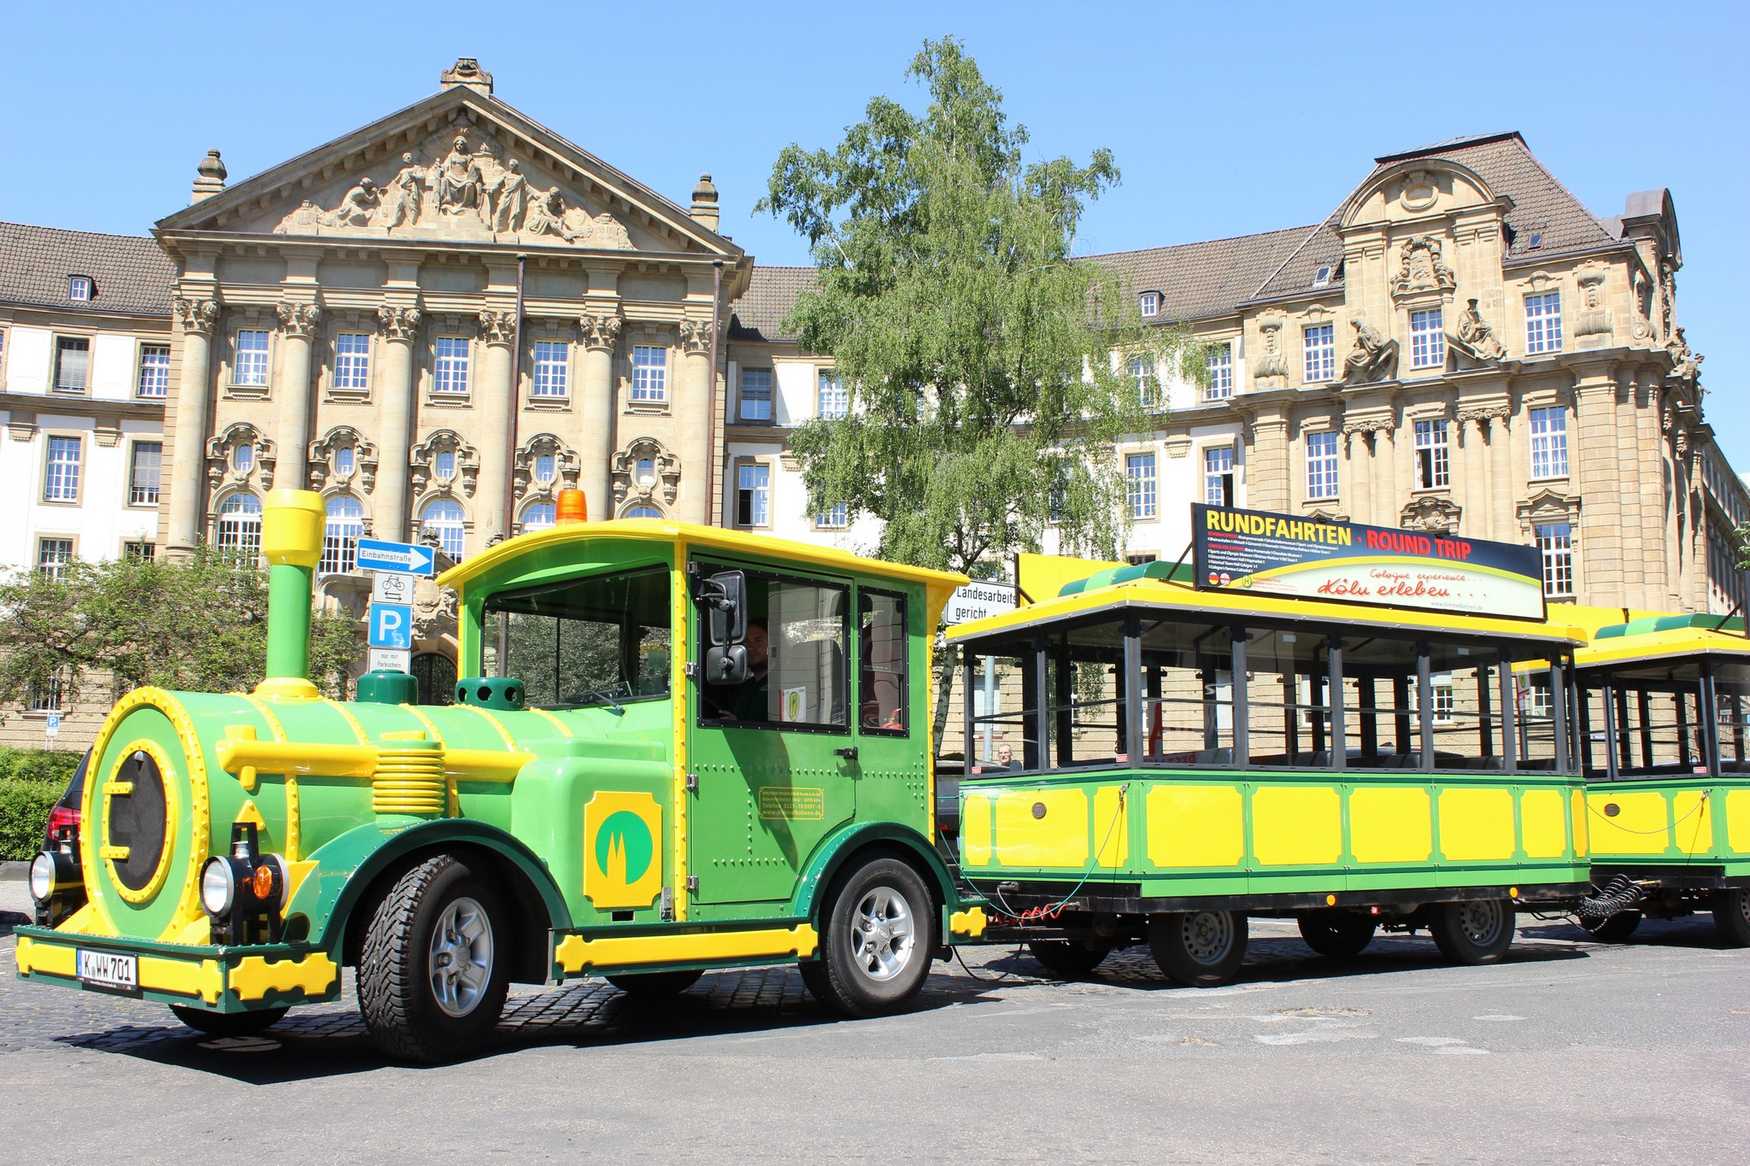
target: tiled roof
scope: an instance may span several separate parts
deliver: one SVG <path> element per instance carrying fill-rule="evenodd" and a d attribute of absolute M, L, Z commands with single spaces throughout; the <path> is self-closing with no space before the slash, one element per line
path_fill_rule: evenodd
<path fill-rule="evenodd" d="M 174 272 L 171 262 L 151 237 L 105 234 L 0 222 L 0 303 L 37 307 L 72 307 L 82 311 L 169 317 Z M 90 275 L 96 286 L 96 295 L 89 303 L 68 300 L 68 275 Z"/>
<path fill-rule="evenodd" d="M 755 265 L 748 289 L 733 306 L 730 332 L 736 339 L 769 341 L 794 338 L 782 328 L 782 322 L 802 292 L 812 287 L 816 281 L 816 269 L 812 267 L 772 266 Z"/>
<path fill-rule="evenodd" d="M 1133 292 L 1158 291 L 1163 296 L 1160 319 L 1178 321 L 1229 315 L 1272 273 L 1311 228 L 1305 226 L 1214 240 L 1081 257 L 1106 266 L 1127 283 Z"/>

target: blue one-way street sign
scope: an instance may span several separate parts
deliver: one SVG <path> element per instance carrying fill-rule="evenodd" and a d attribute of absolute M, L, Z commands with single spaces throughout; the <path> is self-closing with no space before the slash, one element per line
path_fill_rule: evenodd
<path fill-rule="evenodd" d="M 360 570 L 392 572 L 428 576 L 435 572 L 435 551 L 427 545 L 369 538 L 360 538 L 357 545 L 357 565 Z"/>
<path fill-rule="evenodd" d="M 375 649 L 407 650 L 411 648 L 413 637 L 413 624 L 410 604 L 372 603 L 369 608 L 368 631 L 368 647 Z"/>

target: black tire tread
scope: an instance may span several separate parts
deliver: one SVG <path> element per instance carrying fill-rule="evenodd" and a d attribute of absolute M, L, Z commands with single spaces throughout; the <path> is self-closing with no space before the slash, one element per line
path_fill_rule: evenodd
<path fill-rule="evenodd" d="M 1296 921 L 1303 941 L 1319 955 L 1334 959 L 1351 959 L 1360 955 L 1371 943 L 1377 931 L 1377 924 L 1372 918 L 1329 909 L 1300 914 Z"/>
<path fill-rule="evenodd" d="M 1750 922 L 1746 921 L 1741 898 L 1750 894 L 1750 888 L 1734 887 L 1715 892 L 1710 902 L 1717 937 L 1724 945 L 1735 948 L 1750 947 Z"/>
<path fill-rule="evenodd" d="M 1092 974 L 1111 952 L 1109 947 L 1092 947 L 1076 941 L 1033 941 L 1028 944 L 1029 952 L 1051 977 L 1063 979 L 1082 979 Z"/>
<path fill-rule="evenodd" d="M 1589 933 L 1590 938 L 1603 943 L 1619 944 L 1627 943 L 1642 921 L 1643 912 L 1630 910 L 1619 912 L 1595 923 L 1583 923 L 1582 927 Z"/>
<path fill-rule="evenodd" d="M 1503 938 L 1497 950 L 1478 950 L 1463 933 L 1457 921 L 1457 910 L 1464 905 L 1460 902 L 1436 903 L 1429 925 L 1429 931 L 1443 957 L 1450 963 L 1466 966 L 1481 966 L 1501 963 L 1511 946 L 1516 933 L 1516 910 L 1509 901 L 1504 905 Z"/>
<path fill-rule="evenodd" d="M 923 875 L 903 860 L 885 855 L 849 867 L 834 880 L 820 917 L 819 942 L 821 954 L 816 958 L 802 963 L 800 969 L 805 984 L 817 1000 L 842 1015 L 857 1018 L 877 1015 L 902 1005 L 920 989 L 928 975 L 931 953 L 937 940 L 934 931 L 935 903 Z M 859 987 L 845 977 L 830 954 L 837 939 L 834 922 L 847 889 L 863 873 L 884 865 L 891 865 L 915 881 L 923 902 L 914 905 L 914 915 L 919 931 L 915 942 L 915 955 L 922 970 L 913 986 L 891 1002 L 873 1002 L 865 1000 Z"/>

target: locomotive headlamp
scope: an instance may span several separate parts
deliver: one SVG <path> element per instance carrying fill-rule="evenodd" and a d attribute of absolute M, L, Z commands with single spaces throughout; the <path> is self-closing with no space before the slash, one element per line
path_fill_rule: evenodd
<path fill-rule="evenodd" d="M 203 906 L 209 914 L 219 918 L 228 914 L 235 900 L 238 880 L 234 867 L 242 865 L 238 860 L 225 856 L 216 856 L 209 859 L 203 868 L 201 880 L 201 898 Z"/>
<path fill-rule="evenodd" d="M 54 926 L 78 909 L 85 901 L 82 875 L 76 851 L 71 841 L 72 831 L 67 829 L 57 844 L 38 853 L 29 866 L 28 886 L 35 905 L 38 925 Z"/>
<path fill-rule="evenodd" d="M 269 938 L 277 937 L 289 887 L 289 871 L 284 858 L 276 854 L 258 855 L 258 829 L 253 823 L 238 823 L 233 826 L 230 854 L 212 856 L 202 868 L 200 892 L 202 905 L 215 922 L 215 931 L 235 942 L 252 942 L 259 924 L 264 924 Z"/>

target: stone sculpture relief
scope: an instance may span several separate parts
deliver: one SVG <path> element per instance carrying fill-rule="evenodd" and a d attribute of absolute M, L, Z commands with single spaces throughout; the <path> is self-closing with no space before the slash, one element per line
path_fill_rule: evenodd
<path fill-rule="evenodd" d="M 1670 375 L 1680 380 L 1695 380 L 1699 375 L 1699 367 L 1706 358 L 1694 352 L 1687 343 L 1684 327 L 1675 327 L 1673 338 L 1666 345 L 1666 349 L 1672 360 L 1672 369 Z"/>
<path fill-rule="evenodd" d="M 634 440 L 614 455 L 611 464 L 615 513 L 628 505 L 643 504 L 661 507 L 672 506 L 678 494 L 678 484 L 681 474 L 681 462 L 660 442 L 648 436 Z"/>
<path fill-rule="evenodd" d="M 216 491 L 226 484 L 242 484 L 254 474 L 262 490 L 272 489 L 277 447 L 254 426 L 246 422 L 236 422 L 207 441 L 205 448 L 207 476 L 210 490 Z M 240 446 L 252 446 L 253 454 L 247 469 L 238 469 L 235 451 Z"/>
<path fill-rule="evenodd" d="M 1411 500 L 1402 510 L 1400 516 L 1400 527 L 1442 534 L 1450 534 L 1457 531 L 1462 511 L 1460 507 L 1447 498 L 1429 495 L 1424 495 Z"/>
<path fill-rule="evenodd" d="M 213 299 L 192 299 L 178 296 L 173 301 L 176 316 L 184 331 L 204 336 L 211 336 L 220 314 L 219 304 Z"/>
<path fill-rule="evenodd" d="M 1574 334 L 1580 347 L 1594 347 L 1606 342 L 1613 333 L 1613 320 L 1611 312 L 1604 304 L 1603 287 L 1607 275 L 1604 265 L 1594 262 L 1582 266 L 1577 273 L 1577 280 L 1581 290 L 1581 307 L 1576 319 Z"/>
<path fill-rule="evenodd" d="M 559 186 L 542 189 L 533 185 L 521 159 L 496 155 L 489 141 L 458 133 L 436 148 L 442 155 L 428 167 L 413 150 L 400 154 L 392 174 L 360 176 L 330 207 L 307 199 L 273 227 L 276 234 L 379 232 L 389 235 L 414 233 L 442 237 L 551 237 L 593 248 L 635 250 L 626 226 L 607 210 L 592 215 L 586 207 L 571 204 Z"/>
<path fill-rule="evenodd" d="M 1491 327 L 1481 316 L 1476 298 L 1469 298 L 1466 309 L 1460 316 L 1456 333 L 1447 336 L 1449 349 L 1459 356 L 1476 364 L 1498 363 L 1506 356 L 1505 347 L 1496 336 Z"/>
<path fill-rule="evenodd" d="M 1399 347 L 1396 339 L 1385 339 L 1364 321 L 1358 319 L 1351 322 L 1356 331 L 1355 344 L 1345 360 L 1343 383 L 1347 387 L 1396 378 Z"/>
<path fill-rule="evenodd" d="M 1400 269 L 1392 284 L 1393 295 L 1400 296 L 1431 291 L 1449 291 L 1455 287 L 1456 279 L 1452 270 L 1443 262 L 1441 241 L 1431 235 L 1423 235 L 1407 240 L 1400 250 Z"/>
<path fill-rule="evenodd" d="M 1281 349 L 1281 331 L 1284 321 L 1280 316 L 1266 316 L 1260 320 L 1262 351 L 1254 363 L 1253 378 L 1258 385 L 1265 388 L 1282 387 L 1286 384 L 1287 364 Z"/>
<path fill-rule="evenodd" d="M 324 436 L 310 443 L 307 452 L 311 489 L 322 490 L 332 481 L 338 485 L 357 488 L 366 495 L 373 493 L 379 463 L 376 445 L 366 440 L 354 427 L 342 425 L 332 429 Z M 350 472 L 337 469 L 339 452 L 348 449 L 352 454 Z"/>

